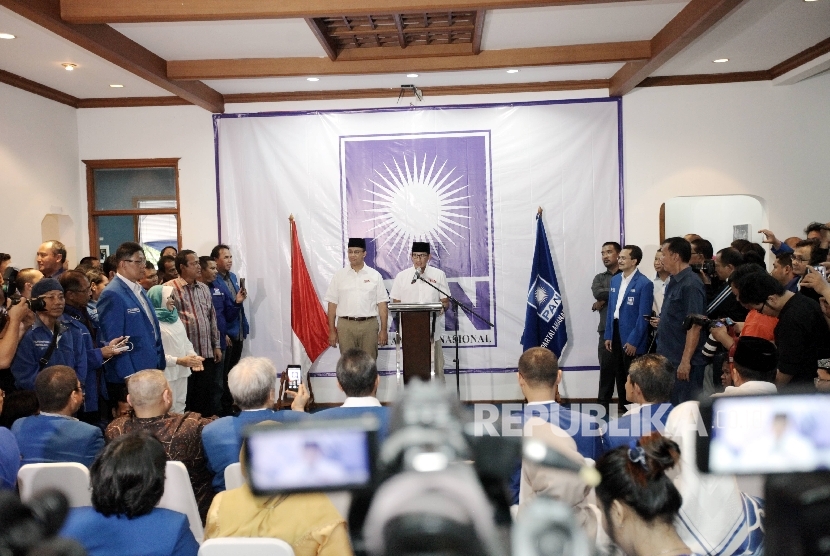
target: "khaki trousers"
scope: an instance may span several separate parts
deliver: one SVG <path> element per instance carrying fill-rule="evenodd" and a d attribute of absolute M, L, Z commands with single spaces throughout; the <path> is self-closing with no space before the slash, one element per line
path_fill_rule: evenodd
<path fill-rule="evenodd" d="M 362 321 L 354 321 L 343 318 L 337 319 L 337 327 L 338 343 L 341 354 L 344 354 L 347 350 L 355 348 L 363 350 L 376 360 L 378 352 L 378 344 L 379 322 L 377 318 L 372 318 Z"/>

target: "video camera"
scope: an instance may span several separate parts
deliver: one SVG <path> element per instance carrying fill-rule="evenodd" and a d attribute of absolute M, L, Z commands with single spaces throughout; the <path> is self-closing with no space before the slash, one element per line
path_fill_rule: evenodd
<path fill-rule="evenodd" d="M 715 328 L 725 326 L 730 327 L 734 325 L 734 321 L 727 317 L 719 319 L 711 319 L 705 315 L 697 314 L 690 314 L 685 317 L 683 324 L 684 330 L 689 330 L 695 325 L 701 326 L 703 328 L 708 331 L 715 326 Z"/>
<path fill-rule="evenodd" d="M 437 385 L 414 381 L 408 384 L 392 415 L 387 439 L 379 446 L 377 442 L 378 421 L 373 417 L 343 420 L 311 420 L 272 427 L 251 427 L 245 431 L 249 482 L 254 493 L 263 495 L 328 490 L 350 490 L 353 496 L 348 518 L 352 546 L 356 555 L 386 556 L 429 555 L 501 556 L 511 554 L 511 533 L 515 556 L 565 555 L 589 556 L 588 545 L 568 506 L 552 500 L 540 500 L 519 529 L 511 525 L 509 480 L 522 456 L 522 437 L 476 436 L 471 413 L 461 405 L 453 392 Z M 564 460 L 532 443 L 524 456 L 542 465 L 557 466 Z M 312 474 L 301 471 L 309 459 L 327 458 L 327 472 Z M 570 547 L 565 551 L 542 549 L 546 546 Z"/>
<path fill-rule="evenodd" d="M 714 265 L 714 260 L 710 259 L 705 259 L 702 264 L 691 264 L 692 269 L 697 273 L 700 273 L 701 271 L 710 277 L 715 277 L 716 273 Z"/>

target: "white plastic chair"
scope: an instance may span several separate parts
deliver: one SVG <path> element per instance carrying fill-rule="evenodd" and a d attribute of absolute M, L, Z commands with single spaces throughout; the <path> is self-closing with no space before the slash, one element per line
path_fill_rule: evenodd
<path fill-rule="evenodd" d="M 72 462 L 61 462 L 59 463 L 39 463 L 22 465 L 18 473 L 18 483 L 21 500 L 26 503 L 38 492 L 49 488 L 59 490 L 67 497 L 70 507 L 91 506 L 90 476 L 88 468 L 80 463 Z"/>
<path fill-rule="evenodd" d="M 229 490 L 241 487 L 246 483 L 241 470 L 241 464 L 237 462 L 227 466 L 224 471 L 225 490 Z"/>
<path fill-rule="evenodd" d="M 166 461 L 166 467 L 164 489 L 164 493 L 157 506 L 179 512 L 187 516 L 191 530 L 197 542 L 201 543 L 204 538 L 204 530 L 199 513 L 198 507 L 187 470 L 184 464 L 178 461 Z"/>
<path fill-rule="evenodd" d="M 206 540 L 201 546 L 198 552 L 198 556 L 237 556 L 241 555 L 250 556 L 295 556 L 291 545 L 282 540 L 273 538 L 258 538 L 226 537 Z"/>

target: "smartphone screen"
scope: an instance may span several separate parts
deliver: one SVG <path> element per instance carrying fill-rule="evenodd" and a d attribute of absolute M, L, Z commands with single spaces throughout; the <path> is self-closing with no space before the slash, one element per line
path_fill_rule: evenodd
<path fill-rule="evenodd" d="M 330 420 L 307 420 L 302 422 L 250 427 L 245 431 L 248 475 L 252 491 L 259 495 L 269 495 L 289 492 L 311 492 L 327 490 L 358 490 L 368 486 L 373 478 L 376 447 L 377 418 Z"/>
<path fill-rule="evenodd" d="M 302 381 L 302 373 L 301 366 L 297 365 L 288 365 L 287 369 L 286 369 L 288 381 L 287 389 L 295 392 L 298 391 L 299 386 Z"/>
<path fill-rule="evenodd" d="M 701 405 L 701 414 L 709 437 L 698 437 L 698 463 L 701 470 L 721 474 L 760 474 L 806 472 L 830 469 L 830 436 L 826 431 L 826 425 L 830 420 L 830 394 L 815 393 L 761 396 L 725 396 L 713 398 L 711 402 Z"/>

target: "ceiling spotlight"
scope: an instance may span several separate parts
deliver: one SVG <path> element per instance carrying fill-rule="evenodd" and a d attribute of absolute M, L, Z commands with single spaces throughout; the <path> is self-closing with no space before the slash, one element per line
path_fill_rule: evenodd
<path fill-rule="evenodd" d="M 320 81 L 319 80 L 319 78 L 315 77 L 309 77 L 308 76 L 307 81 L 314 82 Z"/>
<path fill-rule="evenodd" d="M 110 87 L 113 88 L 122 88 L 125 86 L 122 84 L 110 84 Z"/>
<path fill-rule="evenodd" d="M 62 65 L 65 69 L 67 71 L 73 71 L 77 66 L 77 64 L 71 63 L 63 63 Z"/>
<path fill-rule="evenodd" d="M 517 69 L 510 69 L 505 71 L 510 74 L 518 73 L 520 71 Z"/>
<path fill-rule="evenodd" d="M 14 39 L 17 37 L 15 35 L 8 33 L 0 33 L 0 39 L 5 39 L 9 40 Z"/>
<path fill-rule="evenodd" d="M 414 73 L 407 74 L 407 77 L 410 78 L 415 78 L 419 77 L 419 74 L 415 73 Z"/>
<path fill-rule="evenodd" d="M 719 58 L 721 59 L 716 59 L 712 61 L 715 63 L 725 63 L 729 61 L 729 59 L 727 58 Z"/>

